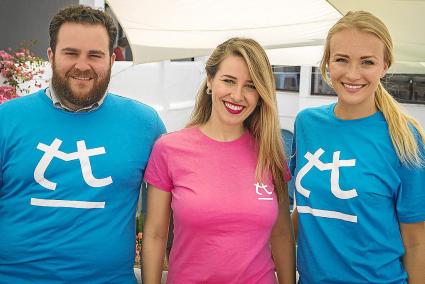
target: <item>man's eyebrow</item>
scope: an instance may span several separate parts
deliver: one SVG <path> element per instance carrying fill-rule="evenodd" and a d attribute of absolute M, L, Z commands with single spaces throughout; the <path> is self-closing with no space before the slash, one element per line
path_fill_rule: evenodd
<path fill-rule="evenodd" d="M 67 47 L 62 49 L 61 48 L 61 52 L 79 52 L 79 49 Z"/>
<path fill-rule="evenodd" d="M 68 47 L 61 49 L 61 52 L 70 52 L 79 53 L 80 51 L 79 49 Z M 89 49 L 88 54 L 93 55 L 93 54 L 96 55 L 105 55 L 105 52 L 104 52 L 100 50 L 90 50 Z"/>
<path fill-rule="evenodd" d="M 105 55 L 105 52 L 104 52 L 100 50 L 89 50 L 89 52 L 87 53 L 92 54 L 101 55 Z"/>

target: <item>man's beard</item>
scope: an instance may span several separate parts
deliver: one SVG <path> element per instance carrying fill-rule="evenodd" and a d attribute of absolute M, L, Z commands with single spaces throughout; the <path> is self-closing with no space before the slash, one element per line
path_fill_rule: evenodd
<path fill-rule="evenodd" d="M 62 77 L 56 69 L 55 60 L 52 63 L 52 86 L 57 97 L 64 105 L 74 110 L 76 110 L 93 105 L 103 97 L 107 89 L 110 80 L 111 72 L 111 66 L 105 74 L 96 74 L 93 70 L 81 71 L 74 68 L 66 72 L 65 77 Z M 85 78 L 89 77 L 95 81 L 91 89 L 85 92 L 73 92 L 69 81 L 71 76 L 74 77 L 81 77 Z"/>

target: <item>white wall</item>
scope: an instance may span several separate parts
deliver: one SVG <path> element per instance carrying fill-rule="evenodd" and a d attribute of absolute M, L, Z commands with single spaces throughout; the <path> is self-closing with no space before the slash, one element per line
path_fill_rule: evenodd
<path fill-rule="evenodd" d="M 425 129 L 425 105 L 413 104 L 402 104 L 403 108 L 408 114 L 412 116 L 420 122 L 423 128 L 424 127 Z"/>
<path fill-rule="evenodd" d="M 164 122 L 168 131 L 174 131 L 183 128 L 188 121 L 195 101 L 196 93 L 200 84 L 204 77 L 204 63 L 199 61 L 191 62 L 176 62 L 164 61 L 166 62 L 144 64 L 132 66 L 130 62 L 115 62 L 113 69 L 109 90 L 113 93 L 138 100 L 151 106 L 157 110 Z"/>
<path fill-rule="evenodd" d="M 105 1 L 103 0 L 79 0 L 79 4 L 88 6 L 99 9 L 104 10 L 105 5 Z"/>

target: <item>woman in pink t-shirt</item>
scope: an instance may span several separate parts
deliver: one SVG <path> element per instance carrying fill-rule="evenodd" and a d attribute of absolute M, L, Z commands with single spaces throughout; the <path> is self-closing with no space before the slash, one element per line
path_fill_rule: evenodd
<path fill-rule="evenodd" d="M 287 182 L 290 178 L 286 165 L 280 133 L 276 102 L 274 78 L 268 58 L 260 45 L 252 39 L 232 38 L 217 47 L 206 63 L 207 77 L 200 88 L 191 120 L 185 129 L 162 136 L 154 146 L 144 178 L 149 185 L 147 218 L 144 233 L 143 256 L 144 284 L 161 283 L 162 261 L 164 256 L 171 210 L 174 218 L 174 239 L 170 256 L 167 283 L 176 284 L 206 283 L 225 284 L 270 284 L 295 282 L 294 242 L 288 207 Z"/>

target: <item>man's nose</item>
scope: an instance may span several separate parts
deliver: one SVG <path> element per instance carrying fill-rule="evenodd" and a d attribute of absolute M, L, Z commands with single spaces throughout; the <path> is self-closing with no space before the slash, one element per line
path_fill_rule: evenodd
<path fill-rule="evenodd" d="M 81 71 L 84 71 L 91 70 L 91 68 L 87 60 L 87 59 L 82 56 L 79 57 L 74 67 L 75 68 Z"/>

